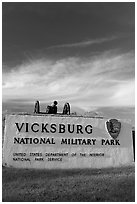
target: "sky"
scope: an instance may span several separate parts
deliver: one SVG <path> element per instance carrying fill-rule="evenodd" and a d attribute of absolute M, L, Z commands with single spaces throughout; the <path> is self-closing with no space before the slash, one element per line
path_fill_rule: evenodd
<path fill-rule="evenodd" d="M 100 3 L 86 2 L 88 3 L 80 2 L 75 3 L 69 2 L 42 2 L 30 2 L 2 2 L 2 82 L 3 110 L 26 110 L 26 107 L 32 107 L 35 101 L 39 100 L 41 104 L 49 104 L 56 99 L 61 107 L 66 101 L 70 103 L 72 107 L 86 111 L 90 111 L 95 107 L 135 107 L 135 49 L 135 3 L 131 2 L 106 2 Z"/>

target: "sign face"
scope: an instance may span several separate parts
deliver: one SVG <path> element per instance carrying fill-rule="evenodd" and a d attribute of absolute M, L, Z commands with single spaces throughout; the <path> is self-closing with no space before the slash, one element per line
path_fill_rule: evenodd
<path fill-rule="evenodd" d="M 132 133 L 132 129 L 130 124 L 114 119 L 89 118 L 65 116 L 37 115 L 38 116 L 30 115 L 7 115 L 6 118 L 3 153 L 3 165 L 10 167 L 25 168 L 40 168 L 51 169 L 62 168 L 66 169 L 77 168 L 97 168 L 121 166 L 130 164 L 133 162 Z"/>

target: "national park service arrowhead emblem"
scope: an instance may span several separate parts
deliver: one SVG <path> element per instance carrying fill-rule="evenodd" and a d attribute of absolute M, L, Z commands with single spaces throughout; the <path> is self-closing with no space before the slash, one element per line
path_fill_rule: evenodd
<path fill-rule="evenodd" d="M 110 120 L 106 122 L 106 124 L 107 130 L 112 138 L 115 139 L 117 138 L 120 132 L 121 128 L 121 122 L 120 122 L 116 119 L 110 119 Z"/>

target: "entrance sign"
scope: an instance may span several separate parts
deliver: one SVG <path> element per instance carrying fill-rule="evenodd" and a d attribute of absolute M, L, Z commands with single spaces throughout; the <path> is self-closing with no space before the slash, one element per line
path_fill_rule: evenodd
<path fill-rule="evenodd" d="M 133 161 L 133 156 L 132 129 L 131 125 L 122 121 L 115 119 L 93 118 L 89 118 L 73 116 L 44 115 L 43 115 L 7 115 L 6 117 L 3 152 L 3 165 L 10 167 L 25 168 L 34 168 L 57 169 L 86 168 L 94 168 L 113 167 L 127 165 L 131 164 Z"/>

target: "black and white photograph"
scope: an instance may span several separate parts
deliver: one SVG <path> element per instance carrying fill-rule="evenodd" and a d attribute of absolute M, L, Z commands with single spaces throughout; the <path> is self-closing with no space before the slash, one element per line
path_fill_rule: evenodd
<path fill-rule="evenodd" d="M 80 2 L 51 2 L 44 1 L 40 2 L 34 1 L 14 2 L 2 1 L 2 8 L 2 131 L 2 202 L 135 202 L 135 5 L 135 1 L 115 2 Z"/>

